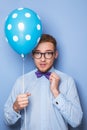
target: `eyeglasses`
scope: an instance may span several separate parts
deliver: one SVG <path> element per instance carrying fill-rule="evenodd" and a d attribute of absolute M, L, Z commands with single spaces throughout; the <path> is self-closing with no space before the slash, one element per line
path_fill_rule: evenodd
<path fill-rule="evenodd" d="M 34 58 L 39 59 L 43 56 L 41 55 L 44 55 L 44 58 L 49 59 L 51 59 L 54 53 L 55 52 L 50 51 L 43 53 L 36 51 L 34 51 L 33 54 Z"/>

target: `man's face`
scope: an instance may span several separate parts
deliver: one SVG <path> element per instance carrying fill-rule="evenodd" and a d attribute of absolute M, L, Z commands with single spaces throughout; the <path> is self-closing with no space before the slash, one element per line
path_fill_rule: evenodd
<path fill-rule="evenodd" d="M 53 43 L 49 42 L 42 42 L 44 43 L 40 43 L 35 50 L 35 54 L 34 52 L 33 56 L 35 64 L 39 71 L 40 70 L 42 72 L 47 72 L 52 66 L 54 62 L 55 58 L 57 58 L 58 54 L 57 51 L 55 52 Z"/>

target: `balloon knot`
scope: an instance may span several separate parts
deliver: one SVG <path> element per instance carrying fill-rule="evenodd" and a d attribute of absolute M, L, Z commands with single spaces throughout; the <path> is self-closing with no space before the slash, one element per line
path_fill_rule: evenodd
<path fill-rule="evenodd" d="M 21 57 L 24 58 L 24 54 L 21 54 Z"/>

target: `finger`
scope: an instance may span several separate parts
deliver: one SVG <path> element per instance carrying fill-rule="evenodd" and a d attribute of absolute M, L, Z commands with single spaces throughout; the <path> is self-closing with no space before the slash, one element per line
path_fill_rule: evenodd
<path fill-rule="evenodd" d="M 51 75 L 51 76 L 56 77 L 58 76 L 54 71 Z"/>
<path fill-rule="evenodd" d="M 24 98 L 22 98 L 21 102 L 25 102 L 28 101 L 28 97 Z"/>
<path fill-rule="evenodd" d="M 56 74 L 54 71 L 51 76 L 54 78 L 59 80 L 61 78 L 57 75 L 59 74 Z"/>
<path fill-rule="evenodd" d="M 19 108 L 22 109 L 28 106 L 29 103 L 23 103 L 19 105 Z"/>
<path fill-rule="evenodd" d="M 28 96 L 25 94 L 21 94 L 17 96 L 19 97 L 17 98 L 23 98 Z"/>
<path fill-rule="evenodd" d="M 17 98 L 17 102 L 19 102 L 28 101 L 28 97 L 19 97 L 21 98 Z"/>
<path fill-rule="evenodd" d="M 56 75 L 55 77 L 52 73 L 52 75 L 50 75 L 49 80 L 51 80 L 56 79 Z"/>
<path fill-rule="evenodd" d="M 22 100 L 18 102 L 19 107 L 20 106 L 28 104 L 30 102 L 27 100 Z"/>
<path fill-rule="evenodd" d="M 25 101 L 23 101 L 19 104 L 21 105 L 25 105 L 29 103 L 29 101 L 27 100 Z"/>
<path fill-rule="evenodd" d="M 27 98 L 25 97 L 32 95 L 29 93 L 26 93 L 18 95 L 18 98 Z"/>
<path fill-rule="evenodd" d="M 26 95 L 27 96 L 31 96 L 31 93 L 27 92 Z"/>

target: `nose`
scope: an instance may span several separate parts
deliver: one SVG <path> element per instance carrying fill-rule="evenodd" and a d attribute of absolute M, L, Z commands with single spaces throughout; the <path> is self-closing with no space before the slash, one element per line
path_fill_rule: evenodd
<path fill-rule="evenodd" d="M 46 55 L 42 54 L 41 61 L 45 61 L 45 56 Z"/>

